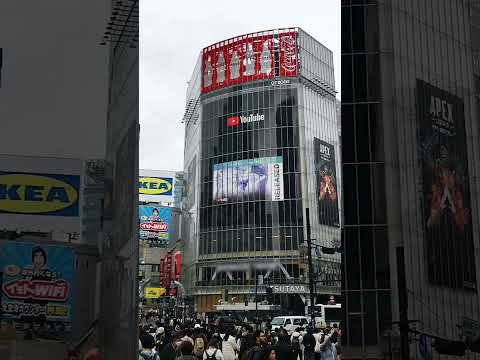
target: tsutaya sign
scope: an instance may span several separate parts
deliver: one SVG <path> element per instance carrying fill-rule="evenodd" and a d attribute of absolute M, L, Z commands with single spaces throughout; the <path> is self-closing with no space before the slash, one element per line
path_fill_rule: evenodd
<path fill-rule="evenodd" d="M 272 288 L 274 295 L 275 293 L 292 294 L 300 294 L 309 293 L 309 289 L 307 285 L 305 284 L 293 284 L 291 285 L 273 285 Z"/>
<path fill-rule="evenodd" d="M 244 35 L 220 42 L 203 49 L 202 54 L 202 93 L 206 93 L 220 88 L 246 82 L 261 80 L 293 77 L 297 77 L 297 34 L 295 29 L 281 29 Z"/>

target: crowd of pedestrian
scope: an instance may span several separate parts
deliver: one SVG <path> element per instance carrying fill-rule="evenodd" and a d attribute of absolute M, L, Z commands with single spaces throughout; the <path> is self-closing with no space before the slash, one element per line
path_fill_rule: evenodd
<path fill-rule="evenodd" d="M 164 323 L 158 320 L 153 323 L 145 324 L 140 327 L 139 345 L 139 360 L 337 360 L 341 359 L 340 337 L 342 332 L 337 328 L 315 329 L 309 326 L 299 327 L 290 333 L 284 328 L 273 330 L 255 330 L 248 324 L 238 327 L 226 323 L 206 324 L 199 321 L 184 323 L 171 320 Z"/>

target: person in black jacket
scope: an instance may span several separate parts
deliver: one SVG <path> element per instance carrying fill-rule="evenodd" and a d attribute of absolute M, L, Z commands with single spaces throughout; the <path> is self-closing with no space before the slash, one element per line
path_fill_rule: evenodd
<path fill-rule="evenodd" d="M 177 344 L 183 335 L 180 331 L 179 333 L 173 333 L 170 342 L 164 346 L 163 350 L 161 351 L 160 356 L 161 360 L 175 360 L 177 356 Z"/>
<path fill-rule="evenodd" d="M 313 329 L 310 327 L 307 328 L 307 333 L 303 336 L 304 356 L 304 360 L 315 360 L 315 354 L 314 349 L 315 351 L 316 340 L 313 334 Z"/>
<path fill-rule="evenodd" d="M 286 333 L 280 333 L 278 339 L 278 341 L 275 347 L 277 360 L 294 360 L 293 352 L 292 351 L 290 339 Z"/>

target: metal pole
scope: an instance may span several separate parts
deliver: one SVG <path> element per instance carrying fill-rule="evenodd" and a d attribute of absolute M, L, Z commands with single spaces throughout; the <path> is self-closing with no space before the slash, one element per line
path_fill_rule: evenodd
<path fill-rule="evenodd" d="M 309 208 L 306 208 L 306 212 L 307 240 L 308 262 L 309 281 L 310 301 L 310 314 L 311 320 L 313 323 L 314 303 L 314 290 L 313 271 L 312 252 L 311 235 L 310 216 L 309 212 Z"/>
<path fill-rule="evenodd" d="M 402 358 L 407 359 L 409 358 L 409 332 L 408 309 L 408 300 L 406 280 L 405 265 L 404 248 L 400 246 L 396 248 L 397 275 L 398 287 L 399 309 L 400 324 L 401 348 L 401 352 Z"/>
<path fill-rule="evenodd" d="M 258 279 L 256 271 L 256 267 L 255 270 L 255 306 L 256 318 L 256 322 L 255 327 L 257 331 L 258 329 L 258 300 L 257 296 L 258 292 Z"/>

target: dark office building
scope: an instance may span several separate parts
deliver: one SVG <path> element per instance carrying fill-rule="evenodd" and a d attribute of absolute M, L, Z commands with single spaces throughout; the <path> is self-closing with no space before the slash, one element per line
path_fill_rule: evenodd
<path fill-rule="evenodd" d="M 480 35 L 478 1 L 406 1 L 342 0 L 342 158 L 344 195 L 343 262 L 344 334 L 342 340 L 345 359 L 421 359 L 427 351 L 433 360 L 442 356 L 430 344 L 434 337 L 450 340 L 468 341 L 478 330 L 479 309 L 478 282 L 479 274 L 479 152 L 478 105 L 479 76 L 478 55 Z M 417 320 L 408 327 L 426 335 L 427 341 L 419 345 L 420 335 L 410 332 L 410 342 L 406 341 L 407 327 L 393 323 L 400 321 Z M 466 349 L 466 359 L 478 356 Z"/>

